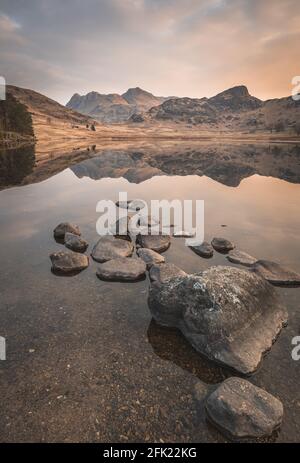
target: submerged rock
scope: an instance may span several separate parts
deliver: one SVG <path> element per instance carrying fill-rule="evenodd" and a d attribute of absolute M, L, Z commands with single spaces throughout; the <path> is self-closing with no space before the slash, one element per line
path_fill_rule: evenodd
<path fill-rule="evenodd" d="M 250 266 L 254 264 L 254 263 L 258 260 L 245 252 L 235 249 L 230 251 L 228 255 L 226 256 L 229 261 L 233 263 L 242 265 L 246 266 Z"/>
<path fill-rule="evenodd" d="M 293 271 L 286 267 L 274 262 L 265 260 L 258 260 L 252 267 L 253 271 L 258 274 L 264 278 L 272 284 L 278 286 L 300 286 L 300 274 Z"/>
<path fill-rule="evenodd" d="M 134 248 L 133 244 L 129 240 L 120 239 L 110 235 L 108 235 L 100 238 L 98 242 L 95 245 L 92 251 L 91 255 L 94 260 L 101 263 L 104 262 L 121 257 L 129 257 L 132 255 Z"/>
<path fill-rule="evenodd" d="M 230 241 L 224 238 L 213 238 L 213 239 L 211 243 L 214 249 L 219 252 L 222 253 L 226 253 L 233 249 L 234 249 L 235 245 Z"/>
<path fill-rule="evenodd" d="M 88 247 L 88 242 L 79 236 L 72 233 L 67 232 L 65 235 L 64 242 L 65 246 L 70 249 L 76 252 L 84 253 Z"/>
<path fill-rule="evenodd" d="M 270 436 L 273 432 L 279 428 L 282 422 L 283 414 L 283 405 L 279 400 L 267 392 L 260 388 L 243 379 L 233 377 L 224 381 L 206 400 L 206 412 L 210 420 L 222 431 L 232 439 L 259 438 Z"/>
<path fill-rule="evenodd" d="M 103 263 L 98 267 L 97 271 L 97 275 L 100 279 L 104 280 L 115 281 L 136 281 L 141 279 L 145 277 L 146 268 L 146 264 L 143 260 L 139 258 L 135 259 L 127 258 L 116 258 Z"/>
<path fill-rule="evenodd" d="M 139 248 L 137 251 L 138 256 L 145 262 L 148 270 L 155 264 L 160 264 L 165 262 L 165 258 L 163 256 L 156 252 L 150 249 L 144 248 Z"/>
<path fill-rule="evenodd" d="M 205 241 L 200 245 L 191 245 L 189 246 L 194 252 L 202 257 L 207 258 L 209 258 L 213 256 L 214 251 L 212 246 L 206 241 Z"/>
<path fill-rule="evenodd" d="M 66 223 L 60 223 L 54 230 L 54 237 L 57 239 L 64 239 L 67 232 L 80 236 L 81 234 L 80 230 L 78 226 L 68 222 L 64 222 Z"/>
<path fill-rule="evenodd" d="M 287 313 L 271 285 L 262 278 L 248 271 L 232 267 L 217 266 L 209 268 L 201 273 L 174 277 L 160 284 L 156 280 L 151 284 L 148 301 L 150 310 L 155 320 L 162 325 L 178 328 L 195 349 L 209 359 L 231 368 L 243 374 L 252 374 L 257 369 L 261 362 L 263 354 L 269 350 L 287 321 Z"/>
<path fill-rule="evenodd" d="M 182 277 L 188 275 L 184 271 L 175 265 L 171 263 L 167 263 L 165 264 L 153 265 L 150 270 L 149 276 L 151 281 L 159 282 L 161 284 L 167 282 L 169 279 L 180 276 Z"/>
<path fill-rule="evenodd" d="M 52 264 L 52 272 L 60 274 L 70 274 L 79 272 L 83 270 L 88 267 L 89 263 L 89 258 L 85 255 L 76 252 L 70 251 L 62 251 L 58 252 L 55 252 L 50 255 L 50 257 Z"/>
<path fill-rule="evenodd" d="M 136 239 L 137 244 L 141 247 L 150 249 L 158 253 L 166 251 L 169 248 L 170 244 L 170 236 L 161 234 L 157 235 L 145 235 L 139 234 Z"/>

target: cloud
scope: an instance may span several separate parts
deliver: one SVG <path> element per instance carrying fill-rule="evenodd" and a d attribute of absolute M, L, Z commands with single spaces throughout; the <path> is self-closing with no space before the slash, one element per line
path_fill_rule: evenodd
<path fill-rule="evenodd" d="M 157 94 L 200 97 L 213 95 L 227 87 L 242 83 L 247 85 L 253 94 L 265 98 L 287 95 L 291 89 L 291 77 L 299 73 L 298 47 L 300 36 L 300 2 L 296 0 L 187 0 L 73 0 L 29 0 L 23 1 L 1 0 L 0 29 L 1 48 L 0 52 L 1 72 L 9 82 L 33 88 L 63 102 L 67 101 L 74 92 L 84 93 L 91 90 L 103 92 L 123 92 L 130 86 L 141 86 Z"/>

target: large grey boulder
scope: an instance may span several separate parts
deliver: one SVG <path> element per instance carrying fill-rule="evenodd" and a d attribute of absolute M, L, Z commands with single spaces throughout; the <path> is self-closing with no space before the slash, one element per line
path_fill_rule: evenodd
<path fill-rule="evenodd" d="M 281 426 L 283 415 L 283 406 L 281 401 L 262 389 L 243 379 L 232 377 L 223 382 L 206 400 L 206 412 L 209 420 L 213 423 L 226 435 L 233 440 L 251 438 L 255 439 L 269 436 Z"/>
<path fill-rule="evenodd" d="M 65 234 L 68 232 L 73 234 L 76 235 L 80 236 L 81 234 L 79 227 L 77 225 L 67 222 L 65 222 L 58 225 L 57 225 L 53 232 L 56 239 L 62 240 L 65 238 Z"/>
<path fill-rule="evenodd" d="M 89 263 L 89 258 L 85 255 L 76 252 L 70 251 L 62 251 L 58 252 L 55 252 L 50 255 L 50 257 L 52 264 L 52 272 L 59 274 L 68 274 L 77 273 L 83 270 L 88 267 Z"/>
<path fill-rule="evenodd" d="M 257 262 L 257 259 L 246 253 L 246 252 L 235 249 L 234 249 L 229 252 L 227 256 L 226 256 L 229 261 L 233 263 L 242 265 L 250 267 L 252 265 L 256 262 Z"/>
<path fill-rule="evenodd" d="M 234 249 L 235 245 L 230 241 L 224 238 L 214 237 L 211 243 L 211 244 L 215 250 L 221 253 L 226 253 L 233 249 Z"/>
<path fill-rule="evenodd" d="M 165 262 L 165 258 L 160 254 L 150 249 L 144 248 L 139 248 L 137 251 L 138 256 L 145 262 L 148 270 L 154 265 L 157 264 L 161 264 Z"/>
<path fill-rule="evenodd" d="M 212 257 L 214 252 L 213 248 L 210 243 L 206 242 L 208 241 L 203 241 L 203 243 L 199 245 L 195 244 L 196 245 L 190 245 L 189 247 L 197 254 L 204 258 L 208 258 Z"/>
<path fill-rule="evenodd" d="M 183 276 L 179 276 L 169 279 L 162 284 L 155 281 L 151 284 L 148 301 L 150 310 L 155 320 L 163 325 L 179 328 L 183 334 L 196 350 L 209 359 L 231 368 L 243 374 L 251 374 L 256 371 L 262 360 L 263 354 L 269 350 L 287 321 L 287 311 L 282 305 L 274 289 L 267 281 L 251 272 L 241 269 L 230 267 L 217 266 L 208 269 L 200 273 Z"/>
<path fill-rule="evenodd" d="M 135 259 L 127 258 L 116 258 L 100 264 L 96 272 L 98 277 L 103 280 L 116 281 L 136 281 L 141 279 L 145 277 L 146 268 L 146 264 L 143 260 L 139 258 Z"/>
<path fill-rule="evenodd" d="M 64 243 L 66 247 L 76 252 L 84 253 L 88 247 L 88 242 L 79 236 L 72 233 L 67 232 L 65 235 L 64 239 Z"/>
<path fill-rule="evenodd" d="M 165 264 L 153 265 L 151 268 L 149 274 L 150 280 L 153 281 L 157 282 L 161 284 L 171 279 L 172 278 L 180 276 L 185 276 L 188 274 L 174 264 L 170 263 L 163 263 Z"/>
<path fill-rule="evenodd" d="M 99 241 L 95 245 L 92 251 L 91 255 L 94 260 L 101 263 L 109 260 L 114 259 L 121 257 L 129 257 L 132 255 L 134 248 L 133 244 L 129 240 L 119 239 L 110 235 L 100 237 Z"/>
<path fill-rule="evenodd" d="M 300 274 L 293 271 L 286 267 L 274 262 L 265 260 L 259 260 L 254 264 L 252 268 L 254 272 L 258 274 L 264 278 L 272 284 L 278 286 L 300 286 Z"/>
<path fill-rule="evenodd" d="M 151 235 L 146 234 L 148 235 L 139 234 L 136 239 L 136 242 L 138 246 L 145 248 L 151 249 L 156 252 L 160 253 L 165 251 L 169 248 L 170 244 L 170 236 L 168 235 L 163 234 Z"/>

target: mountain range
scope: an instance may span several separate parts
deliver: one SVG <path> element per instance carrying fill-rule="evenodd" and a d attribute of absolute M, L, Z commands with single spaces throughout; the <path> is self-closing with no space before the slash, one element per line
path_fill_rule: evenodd
<path fill-rule="evenodd" d="M 155 122 L 183 123 L 209 130 L 241 131 L 253 132 L 270 130 L 279 132 L 287 129 L 294 128 L 299 131 L 300 117 L 300 101 L 296 101 L 289 97 L 263 101 L 251 95 L 245 85 L 239 85 L 224 91 L 210 98 L 166 97 L 157 97 L 137 87 L 129 90 L 122 95 L 115 94 L 105 95 L 95 92 L 91 92 L 83 96 L 75 94 L 68 103 L 67 107 L 94 118 L 100 121 L 111 122 L 150 123 Z"/>
<path fill-rule="evenodd" d="M 168 98 L 154 96 L 154 95 L 138 87 L 128 89 L 124 94 L 120 95 L 116 93 L 108 94 L 103 94 L 93 91 L 85 95 L 74 94 L 70 100 L 66 105 L 67 108 L 75 110 L 85 115 L 87 115 L 101 122 L 122 122 L 128 120 L 133 114 L 147 111 L 151 108 L 159 105 L 166 101 Z"/>

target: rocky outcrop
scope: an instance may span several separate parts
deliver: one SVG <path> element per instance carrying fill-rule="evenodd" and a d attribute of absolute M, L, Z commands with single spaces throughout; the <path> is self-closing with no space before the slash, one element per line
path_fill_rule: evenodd
<path fill-rule="evenodd" d="M 139 280 L 145 277 L 146 268 L 146 264 L 143 260 L 139 258 L 135 259 L 127 258 L 116 258 L 103 263 L 98 267 L 97 271 L 97 275 L 101 280 L 130 282 Z"/>
<path fill-rule="evenodd" d="M 151 284 L 148 301 L 150 310 L 155 320 L 160 324 L 178 328 L 197 351 L 211 360 L 247 375 L 256 371 L 262 360 L 263 354 L 269 350 L 287 321 L 287 313 L 271 285 L 262 278 L 249 271 L 231 267 L 216 266 L 197 274 L 171 278 L 162 284 L 155 282 Z"/>
<path fill-rule="evenodd" d="M 210 421 L 227 436 L 231 439 L 235 440 L 263 438 L 269 436 L 281 426 L 283 415 L 283 405 L 279 400 L 267 392 L 243 379 L 233 377 L 224 381 L 206 400 L 206 412 Z"/>
<path fill-rule="evenodd" d="M 100 238 L 93 248 L 91 255 L 94 260 L 101 263 L 114 259 L 122 257 L 129 257 L 133 254 L 134 247 L 131 241 L 120 239 L 110 235 L 108 235 Z"/>
<path fill-rule="evenodd" d="M 253 271 L 258 274 L 264 278 L 272 284 L 278 286 L 300 286 L 300 274 L 293 271 L 286 267 L 274 262 L 265 260 L 258 260 L 252 267 Z"/>
<path fill-rule="evenodd" d="M 50 255 L 50 257 L 52 264 L 52 269 L 53 273 L 60 274 L 74 274 L 79 272 L 83 270 L 88 267 L 89 263 L 89 258 L 85 255 L 76 252 L 70 251 L 61 251 L 59 252 L 55 252 Z"/>

